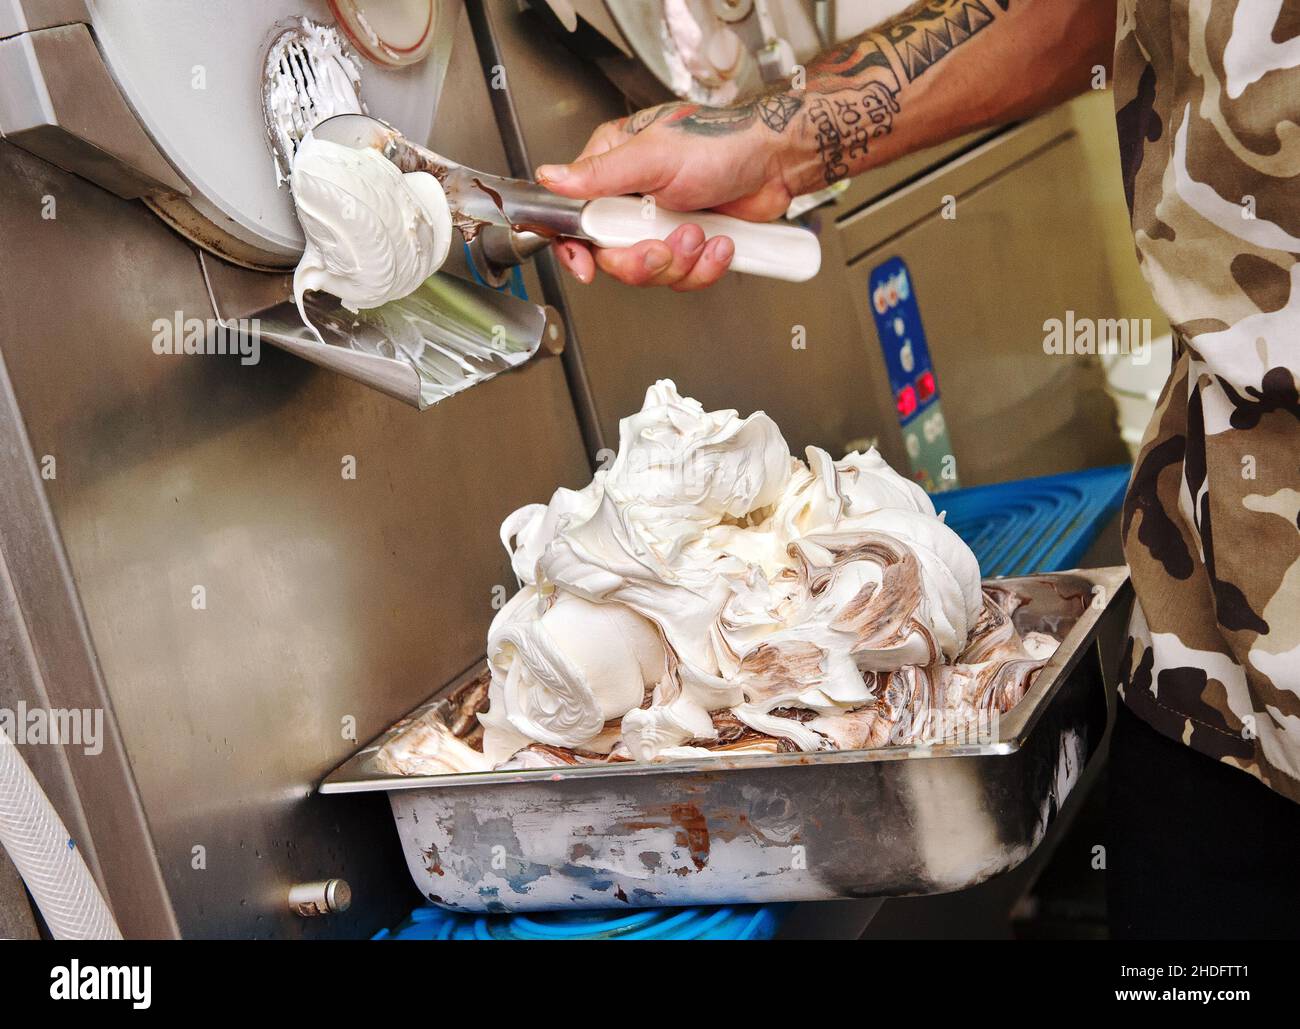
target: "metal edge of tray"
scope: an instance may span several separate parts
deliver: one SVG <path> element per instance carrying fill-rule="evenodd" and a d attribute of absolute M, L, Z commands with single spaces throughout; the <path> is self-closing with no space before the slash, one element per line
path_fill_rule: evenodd
<path fill-rule="evenodd" d="M 504 784 L 692 772 L 712 772 L 772 767 L 907 760 L 926 758 L 1008 755 L 1020 749 L 1057 692 L 1087 652 L 1102 617 L 1129 592 L 1129 574 L 1126 565 L 989 579 L 984 582 L 1014 589 L 1016 584 L 1057 580 L 1082 587 L 1076 596 L 1101 597 L 1102 603 L 1088 602 L 1022 700 L 998 720 L 997 738 L 985 744 L 946 744 L 880 747 L 871 749 L 707 757 L 657 762 L 625 762 L 539 769 L 400 776 L 375 768 L 377 752 L 446 695 L 482 672 L 481 660 L 328 773 L 317 789 L 321 794 L 331 794 Z"/>
<path fill-rule="evenodd" d="M 1058 576 L 1075 576 L 1089 581 L 1093 599 L 1019 703 L 999 719 L 999 738 L 1012 750 L 1019 749 L 1026 741 L 1045 710 L 1089 648 L 1079 644 L 1092 640 L 1104 616 L 1112 607 L 1126 599 L 1131 591 L 1128 566 L 1122 565 L 1094 569 L 1074 570 L 1031 576 L 1022 576 L 988 581 L 1007 582 Z M 1071 652 L 1064 654 L 1066 642 L 1072 642 Z"/>

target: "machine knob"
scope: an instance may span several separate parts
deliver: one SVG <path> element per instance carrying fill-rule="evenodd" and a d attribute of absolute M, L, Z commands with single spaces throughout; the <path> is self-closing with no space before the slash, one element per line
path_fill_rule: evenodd
<path fill-rule="evenodd" d="M 303 917 L 312 917 L 345 911 L 350 907 L 352 896 L 351 888 L 345 880 L 336 878 L 311 882 L 295 884 L 289 890 L 289 907 L 297 914 Z"/>

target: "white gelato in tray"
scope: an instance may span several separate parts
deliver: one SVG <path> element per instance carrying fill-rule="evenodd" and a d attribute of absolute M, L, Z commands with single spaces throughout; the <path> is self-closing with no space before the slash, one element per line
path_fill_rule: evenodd
<path fill-rule="evenodd" d="M 988 738 L 998 715 L 1016 704 L 1058 645 L 1049 635 L 1017 632 L 1011 617 L 1020 599 L 1007 590 L 981 586 L 977 561 L 919 486 L 893 471 L 874 450 L 836 460 L 814 446 L 795 459 L 774 421 L 760 411 L 742 419 L 734 410 L 708 412 L 665 379 L 649 388 L 642 411 L 621 421 L 619 455 L 582 490 L 558 489 L 548 504 L 527 505 L 507 518 L 500 531 L 522 589 L 498 612 L 487 637 L 488 681 L 459 691 L 443 714 L 431 712 L 381 750 L 378 763 L 393 773 L 416 774 L 788 751 L 842 750 Z"/>

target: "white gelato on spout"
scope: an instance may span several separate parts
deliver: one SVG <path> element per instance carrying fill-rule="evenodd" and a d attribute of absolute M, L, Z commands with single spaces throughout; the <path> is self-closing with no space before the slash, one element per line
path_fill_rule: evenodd
<path fill-rule="evenodd" d="M 306 290 L 322 290 L 337 296 L 348 310 L 370 309 L 410 294 L 445 262 L 452 239 L 451 212 L 441 186 L 433 176 L 424 172 L 404 173 L 374 148 L 355 149 L 307 135 L 297 150 L 289 180 L 307 244 L 294 276 L 294 296 L 304 321 L 310 325 L 302 305 Z"/>
<path fill-rule="evenodd" d="M 482 715 L 485 757 L 495 765 L 533 744 L 647 760 L 693 754 L 716 736 L 714 716 L 720 714 L 806 750 L 830 748 L 841 717 L 875 701 L 878 673 L 956 661 L 985 608 L 975 556 L 936 514 L 924 491 L 889 468 L 874 450 L 835 461 L 823 451 L 809 447 L 807 464 L 794 458 L 774 422 L 761 412 L 742 419 L 733 411 L 708 412 L 664 379 L 648 389 L 642 410 L 621 422 L 618 457 L 583 490 L 558 490 L 549 504 L 523 507 L 504 522 L 501 534 L 523 589 L 500 611 L 489 633 L 490 709 Z M 783 712 L 793 707 L 809 713 L 804 722 Z M 819 732 L 813 719 L 836 729 Z"/>

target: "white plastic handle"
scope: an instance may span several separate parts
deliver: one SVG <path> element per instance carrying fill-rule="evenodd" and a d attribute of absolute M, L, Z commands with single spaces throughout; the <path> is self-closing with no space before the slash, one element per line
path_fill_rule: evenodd
<path fill-rule="evenodd" d="M 581 226 L 587 237 L 601 247 L 626 247 L 646 239 L 664 239 L 680 225 L 691 223 L 699 225 L 708 239 L 723 234 L 732 239 L 736 249 L 730 268 L 736 271 L 795 282 L 807 281 L 817 274 L 821 261 L 820 242 L 813 233 L 795 226 L 752 222 L 710 212 L 677 212 L 664 209 L 639 197 L 626 196 L 595 199 L 587 203 L 581 212 Z"/>

